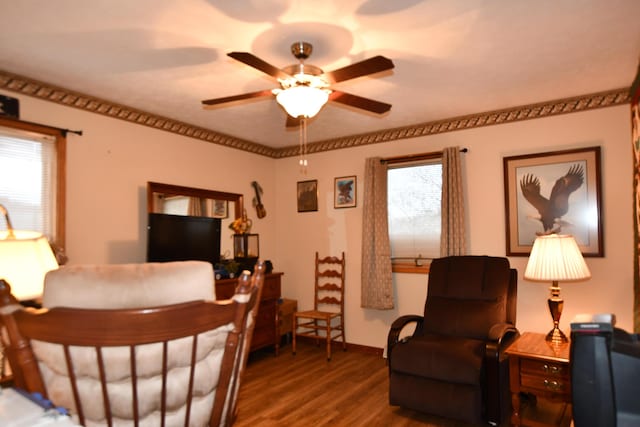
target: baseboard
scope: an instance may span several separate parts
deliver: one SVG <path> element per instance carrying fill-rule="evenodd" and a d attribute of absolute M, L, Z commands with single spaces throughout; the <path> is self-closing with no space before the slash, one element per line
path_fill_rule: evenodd
<path fill-rule="evenodd" d="M 383 351 L 385 351 L 381 348 L 374 347 L 356 344 L 353 344 L 347 343 L 347 347 L 348 349 L 353 351 L 367 354 L 371 354 L 380 357 L 384 356 L 383 355 Z"/>
<path fill-rule="evenodd" d="M 369 354 L 381 357 L 383 356 L 383 349 L 381 348 L 374 347 L 351 343 L 347 342 L 347 350 L 362 353 Z M 316 339 L 308 337 L 303 336 L 299 336 L 295 338 L 298 342 L 302 342 L 315 344 Z M 339 341 L 332 341 L 332 348 L 338 349 L 342 349 L 342 343 Z"/>

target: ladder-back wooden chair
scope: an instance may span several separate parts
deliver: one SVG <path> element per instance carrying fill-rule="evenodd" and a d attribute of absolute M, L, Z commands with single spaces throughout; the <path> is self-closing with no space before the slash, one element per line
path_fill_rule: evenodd
<path fill-rule="evenodd" d="M 232 425 L 236 411 L 236 399 L 246 359 L 258 298 L 264 277 L 262 266 L 253 277 L 246 273 L 241 276 L 234 297 L 228 301 L 199 300 L 173 303 L 168 305 L 121 308 L 74 308 L 58 306 L 37 310 L 21 308 L 11 294 L 9 285 L 0 281 L 0 316 L 5 327 L 4 340 L 16 386 L 30 392 L 39 392 L 59 406 L 67 407 L 76 421 L 87 427 L 102 425 L 205 426 Z M 134 267 L 133 276 L 148 293 L 154 290 L 139 276 L 145 276 L 148 269 L 166 270 L 170 263 Z M 213 287 L 212 269 L 208 263 L 187 262 L 205 271 L 212 278 L 199 281 Z M 107 277 L 122 277 L 122 271 L 108 271 Z M 174 284 L 174 292 L 180 292 L 182 285 L 179 281 Z M 86 271 L 72 272 L 72 276 L 85 276 Z M 182 270 L 173 277 L 188 277 Z"/>
<path fill-rule="evenodd" d="M 331 360 L 331 350 L 332 342 L 341 337 L 343 350 L 346 350 L 346 342 L 344 324 L 344 296 L 345 274 L 345 255 L 343 251 L 341 258 L 329 256 L 320 259 L 317 251 L 315 257 L 315 271 L 314 306 L 313 310 L 294 312 L 292 330 L 292 352 L 296 354 L 296 337 L 302 336 L 316 339 L 316 343 L 321 339 L 326 341 L 327 360 Z"/>

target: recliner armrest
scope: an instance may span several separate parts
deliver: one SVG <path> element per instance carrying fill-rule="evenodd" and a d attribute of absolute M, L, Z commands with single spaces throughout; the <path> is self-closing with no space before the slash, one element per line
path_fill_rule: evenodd
<path fill-rule="evenodd" d="M 498 323 L 493 325 L 490 329 L 488 334 L 488 338 L 490 341 L 494 341 L 498 343 L 502 347 L 504 339 L 510 342 L 515 337 L 519 336 L 519 332 L 515 326 L 509 323 Z"/>
<path fill-rule="evenodd" d="M 395 320 L 392 324 L 390 328 L 388 335 L 387 344 L 387 360 L 390 362 L 392 350 L 395 345 L 399 342 L 399 338 L 400 334 L 404 328 L 408 325 L 412 323 L 416 323 L 416 331 L 421 330 L 424 319 L 423 316 L 417 315 L 403 315 Z"/>
<path fill-rule="evenodd" d="M 499 323 L 493 325 L 490 329 L 488 335 L 488 339 L 485 346 L 485 358 L 492 358 L 498 360 L 506 347 L 512 343 L 520 334 L 517 328 L 513 325 L 509 323 Z"/>
<path fill-rule="evenodd" d="M 486 380 L 484 384 L 484 395 L 486 411 L 485 415 L 487 422 L 491 425 L 498 425 L 502 417 L 503 409 L 501 406 L 500 389 L 503 385 L 500 366 L 506 362 L 504 351 L 520 334 L 516 327 L 510 323 L 497 323 L 490 328 L 485 346 L 485 350 L 484 361 Z"/>

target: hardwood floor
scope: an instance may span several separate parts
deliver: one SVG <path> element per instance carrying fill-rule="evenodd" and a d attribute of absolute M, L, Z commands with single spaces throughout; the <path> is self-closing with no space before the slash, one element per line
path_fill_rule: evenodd
<path fill-rule="evenodd" d="M 234 427 L 275 426 L 303 426 L 307 427 L 334 426 L 375 426 L 422 427 L 427 426 L 450 427 L 469 427 L 466 423 L 452 421 L 390 406 L 388 402 L 388 373 L 386 363 L 382 357 L 355 351 L 342 351 L 336 348 L 331 361 L 327 362 L 323 345 L 317 347 L 312 344 L 299 342 L 296 356 L 291 354 L 291 345 L 281 347 L 280 355 L 276 357 L 270 349 L 252 353 L 240 391 L 238 408 L 239 413 Z"/>

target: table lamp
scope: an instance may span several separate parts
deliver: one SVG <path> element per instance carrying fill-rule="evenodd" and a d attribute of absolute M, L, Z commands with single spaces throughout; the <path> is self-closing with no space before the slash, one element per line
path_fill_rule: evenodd
<path fill-rule="evenodd" d="M 571 282 L 589 279 L 591 274 L 583 258 L 579 248 L 573 236 L 565 235 L 551 234 L 537 237 L 534 243 L 524 274 L 525 279 L 535 281 L 552 282 L 548 304 L 554 326 L 552 330 L 546 335 L 546 340 L 555 343 L 564 343 L 568 342 L 566 335 L 558 328 L 564 302 L 560 294 L 560 287 L 558 282 L 563 281 Z"/>
<path fill-rule="evenodd" d="M 58 268 L 58 264 L 51 248 L 47 240 L 42 234 L 32 231 L 13 230 L 6 208 L 0 204 L 0 212 L 5 215 L 8 230 L 0 232 L 0 280 L 9 284 L 13 295 L 20 301 L 33 300 L 42 296 L 45 273 L 49 271 Z"/>

